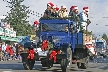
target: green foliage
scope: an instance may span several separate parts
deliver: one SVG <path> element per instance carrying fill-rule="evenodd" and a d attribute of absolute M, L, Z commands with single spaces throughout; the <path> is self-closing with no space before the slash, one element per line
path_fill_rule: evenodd
<path fill-rule="evenodd" d="M 30 8 L 22 4 L 24 0 L 10 0 L 8 3 L 8 1 L 6 2 L 10 5 L 6 7 L 9 7 L 10 8 L 10 12 L 6 12 L 8 13 L 8 15 L 4 21 L 5 22 L 11 23 L 10 24 L 12 28 L 13 26 L 13 28 L 17 33 L 17 35 L 28 35 L 36 33 L 33 31 L 33 27 L 28 23 L 30 22 L 26 20 L 30 17 L 28 15 L 30 12 L 31 11 L 27 8 Z"/>
<path fill-rule="evenodd" d="M 49 50 L 51 48 L 53 48 L 53 46 L 51 42 L 48 42 L 48 46 Z"/>
<path fill-rule="evenodd" d="M 107 40 L 107 35 L 104 33 L 102 36 L 103 39 Z"/>
<path fill-rule="evenodd" d="M 102 36 L 102 38 L 106 40 L 106 41 L 108 45 L 108 38 L 106 34 L 104 33 Z"/>

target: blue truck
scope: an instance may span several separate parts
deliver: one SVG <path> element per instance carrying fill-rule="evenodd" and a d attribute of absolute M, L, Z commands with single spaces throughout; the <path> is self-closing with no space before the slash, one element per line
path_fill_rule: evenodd
<path fill-rule="evenodd" d="M 50 42 L 51 47 L 44 51 L 42 52 L 46 52 L 47 50 L 47 56 L 39 56 L 38 53 L 34 55 L 38 57 L 41 62 L 42 66 L 42 67 L 46 67 L 50 68 L 53 67 L 53 64 L 60 64 L 61 66 L 62 72 L 68 72 L 70 70 L 73 60 L 76 60 L 78 68 L 86 69 L 88 66 L 89 59 L 90 53 L 88 47 L 87 49 L 84 43 L 84 39 L 85 40 L 83 36 L 84 36 L 84 33 L 81 31 L 77 32 L 77 22 L 73 21 L 75 20 L 65 19 L 59 19 L 55 18 L 57 19 L 41 19 L 39 22 L 39 31 L 38 29 L 39 34 L 39 36 L 38 34 L 40 40 L 39 41 L 37 44 L 42 48 L 43 46 L 46 47 L 49 45 L 49 41 Z M 26 69 L 30 69 L 28 68 L 32 66 L 29 64 L 25 64 L 27 62 L 23 60 L 23 56 L 22 58 L 23 64 Z"/>
<path fill-rule="evenodd" d="M 107 55 L 107 44 L 105 39 L 101 38 L 97 38 L 96 41 L 96 47 L 97 55 L 100 56 L 106 57 Z"/>

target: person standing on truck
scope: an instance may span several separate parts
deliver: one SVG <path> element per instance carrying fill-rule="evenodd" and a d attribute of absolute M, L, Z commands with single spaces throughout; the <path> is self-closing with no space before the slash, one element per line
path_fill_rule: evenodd
<path fill-rule="evenodd" d="M 70 8 L 69 17 L 73 17 L 72 20 L 75 21 L 78 24 L 79 16 L 78 16 L 78 6 L 71 6 L 71 8 Z M 71 25 L 72 31 L 74 33 L 74 32 L 79 32 L 79 26 L 78 25 L 77 26 L 74 25 L 74 26 Z M 76 28 L 77 27 L 77 28 Z"/>
<path fill-rule="evenodd" d="M 88 17 L 89 12 L 89 8 L 87 7 L 83 7 L 83 11 L 79 14 L 81 25 L 84 31 L 85 30 L 87 29 L 87 25 L 90 24 Z"/>
<path fill-rule="evenodd" d="M 78 15 L 78 7 L 76 6 L 72 6 L 70 9 L 69 16 L 73 16 L 74 17 Z"/>
<path fill-rule="evenodd" d="M 47 8 L 44 13 L 44 16 L 47 17 L 51 17 L 51 15 L 53 8 L 54 4 L 50 2 L 48 3 L 47 4 Z"/>
<path fill-rule="evenodd" d="M 68 17 L 68 14 L 66 6 L 61 6 L 61 8 L 58 13 L 59 15 L 59 17 L 64 18 L 64 17 Z"/>

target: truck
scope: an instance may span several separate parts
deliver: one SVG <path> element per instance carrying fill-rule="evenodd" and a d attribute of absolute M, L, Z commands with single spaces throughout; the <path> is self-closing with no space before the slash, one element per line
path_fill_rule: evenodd
<path fill-rule="evenodd" d="M 107 44 L 105 39 L 101 38 L 96 38 L 96 47 L 97 55 L 100 56 L 107 57 Z"/>
<path fill-rule="evenodd" d="M 33 47 L 30 45 L 31 46 L 27 48 L 29 48 L 29 52 L 25 51 L 21 56 L 22 56 L 22 61 L 25 68 L 26 69 L 31 70 L 33 68 L 34 64 L 34 60 L 36 60 L 37 62 L 37 60 L 41 61 L 42 67 L 46 67 L 50 68 L 53 67 L 53 64 L 60 64 L 61 66 L 61 68 L 62 72 L 67 72 L 71 69 L 72 63 L 75 59 L 76 60 L 77 66 L 78 68 L 87 69 L 89 61 L 89 58 L 91 54 L 89 53 L 91 53 L 89 49 L 85 46 L 85 33 L 82 31 L 77 32 L 79 31 L 77 31 L 78 23 L 73 20 L 69 18 L 64 19 L 54 18 L 50 18 L 46 19 L 43 18 L 39 20 L 39 31 L 38 29 L 39 35 L 38 34 L 39 38 L 39 42 L 35 44 L 37 44 L 41 48 L 41 52 L 33 52 Z M 35 55 L 33 56 L 32 56 L 28 58 L 29 55 Z M 43 55 L 41 54 L 39 53 L 43 53 Z M 35 58 L 32 58 L 33 57 Z"/>

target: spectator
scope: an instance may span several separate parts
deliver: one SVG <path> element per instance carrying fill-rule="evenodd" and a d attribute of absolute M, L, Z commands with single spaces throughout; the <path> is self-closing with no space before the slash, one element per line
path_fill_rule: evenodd
<path fill-rule="evenodd" d="M 6 55 L 8 61 L 10 58 L 10 48 L 11 48 L 9 44 L 6 46 Z"/>
<path fill-rule="evenodd" d="M 2 51 L 5 52 L 6 50 L 6 48 L 7 44 L 3 43 L 2 46 Z"/>
<path fill-rule="evenodd" d="M 19 47 L 17 43 L 15 47 L 16 49 L 16 56 L 18 56 L 18 49 Z"/>
<path fill-rule="evenodd" d="M 2 59 L 2 47 L 0 45 L 0 62 Z"/>
<path fill-rule="evenodd" d="M 10 58 L 12 61 L 13 55 L 13 51 L 12 46 L 10 46 L 9 51 Z"/>

